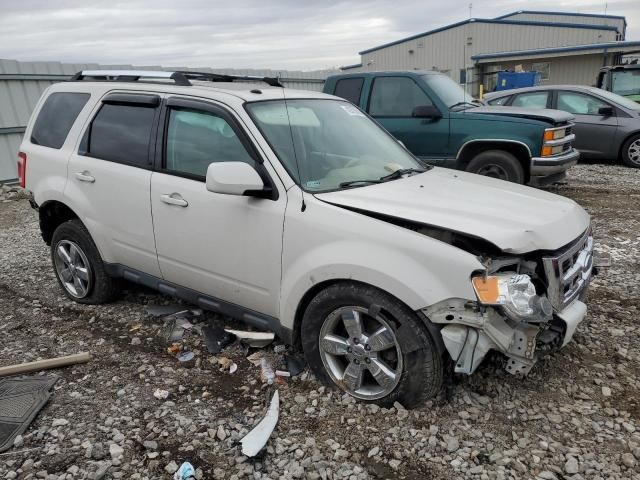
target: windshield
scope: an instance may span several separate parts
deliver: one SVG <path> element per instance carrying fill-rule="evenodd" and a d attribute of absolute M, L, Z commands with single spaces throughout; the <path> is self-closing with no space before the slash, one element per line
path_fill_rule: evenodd
<path fill-rule="evenodd" d="M 611 72 L 612 76 L 612 91 L 618 95 L 640 97 L 640 68 L 634 69 Z"/>
<path fill-rule="evenodd" d="M 593 88 L 592 91 L 601 97 L 605 99 L 615 103 L 621 106 L 631 110 L 640 111 L 640 104 L 635 102 L 629 98 L 624 97 L 620 95 L 603 89 Z"/>
<path fill-rule="evenodd" d="M 397 170 L 425 168 L 390 135 L 352 104 L 342 101 L 315 99 L 299 99 L 256 102 L 247 104 L 247 110 L 289 173 L 302 188 L 313 193 L 376 183 Z"/>
<path fill-rule="evenodd" d="M 459 105 L 466 105 L 468 106 L 479 105 L 470 94 L 469 94 L 458 84 L 448 76 L 443 74 L 431 74 L 422 76 L 426 84 L 434 91 L 435 95 L 441 99 L 447 106 L 449 108 Z"/>

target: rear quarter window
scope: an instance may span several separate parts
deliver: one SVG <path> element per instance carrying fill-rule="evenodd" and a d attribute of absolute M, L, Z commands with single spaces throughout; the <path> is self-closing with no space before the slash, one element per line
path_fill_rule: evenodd
<path fill-rule="evenodd" d="M 57 92 L 48 96 L 38 115 L 31 134 L 31 143 L 51 148 L 60 149 L 64 143 L 72 126 L 81 110 L 87 104 L 91 94 L 83 93 Z"/>
<path fill-rule="evenodd" d="M 334 93 L 337 96 L 345 99 L 357 105 L 359 104 L 364 78 L 361 77 L 357 78 L 351 78 L 341 79 L 337 81 Z"/>
<path fill-rule="evenodd" d="M 504 97 L 500 97 L 496 99 L 490 100 L 488 102 L 489 105 L 499 106 L 504 105 L 506 104 L 511 97 L 512 96 L 506 96 Z"/>

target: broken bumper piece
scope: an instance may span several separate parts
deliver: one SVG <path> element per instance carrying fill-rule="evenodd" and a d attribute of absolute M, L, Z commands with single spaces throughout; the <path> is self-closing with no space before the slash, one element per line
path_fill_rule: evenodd
<path fill-rule="evenodd" d="M 572 339 L 578 325 L 586 317 L 586 304 L 576 299 L 563 310 L 553 315 L 552 320 L 524 321 L 511 319 L 495 308 L 478 309 L 476 303 L 462 300 L 450 300 L 422 310 L 432 323 L 443 325 L 441 332 L 444 344 L 454 362 L 455 372 L 472 374 L 491 349 L 503 353 L 507 358 L 506 371 L 515 374 L 527 374 L 539 358 L 546 353 L 564 346 Z"/>

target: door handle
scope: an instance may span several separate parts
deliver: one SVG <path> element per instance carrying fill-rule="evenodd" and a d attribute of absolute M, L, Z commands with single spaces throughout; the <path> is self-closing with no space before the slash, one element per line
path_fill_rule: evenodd
<path fill-rule="evenodd" d="M 85 171 L 75 173 L 76 178 L 80 181 L 91 183 L 95 183 L 95 177 L 91 176 L 89 172 L 85 170 Z"/>
<path fill-rule="evenodd" d="M 188 202 L 182 198 L 180 194 L 176 193 L 171 194 L 165 194 L 160 196 L 160 200 L 165 203 L 171 205 L 183 207 L 188 207 Z"/>

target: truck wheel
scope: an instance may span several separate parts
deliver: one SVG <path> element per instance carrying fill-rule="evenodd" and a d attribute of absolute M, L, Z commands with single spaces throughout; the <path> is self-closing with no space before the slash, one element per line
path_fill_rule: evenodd
<path fill-rule="evenodd" d="M 624 164 L 630 167 L 636 168 L 640 168 L 640 134 L 637 134 L 628 139 L 625 143 L 622 148 L 622 159 Z"/>
<path fill-rule="evenodd" d="M 399 400 L 405 407 L 414 406 L 437 394 L 440 390 L 443 378 L 443 364 L 433 340 L 425 326 L 412 310 L 393 297 L 371 286 L 349 282 L 344 282 L 330 286 L 321 292 L 311 301 L 304 314 L 301 327 L 302 345 L 308 363 L 318 378 L 363 401 L 388 406 Z"/>
<path fill-rule="evenodd" d="M 116 279 L 108 276 L 105 270 L 103 261 L 89 233 L 80 220 L 74 219 L 63 223 L 57 227 L 52 236 L 51 249 L 52 260 L 56 276 L 66 295 L 71 299 L 77 302 L 87 304 L 99 304 L 111 300 L 119 291 Z"/>
<path fill-rule="evenodd" d="M 476 155 L 467 166 L 466 171 L 477 174 L 521 184 L 524 182 L 524 174 L 523 169 L 519 161 L 511 153 L 500 150 L 487 150 Z"/>

